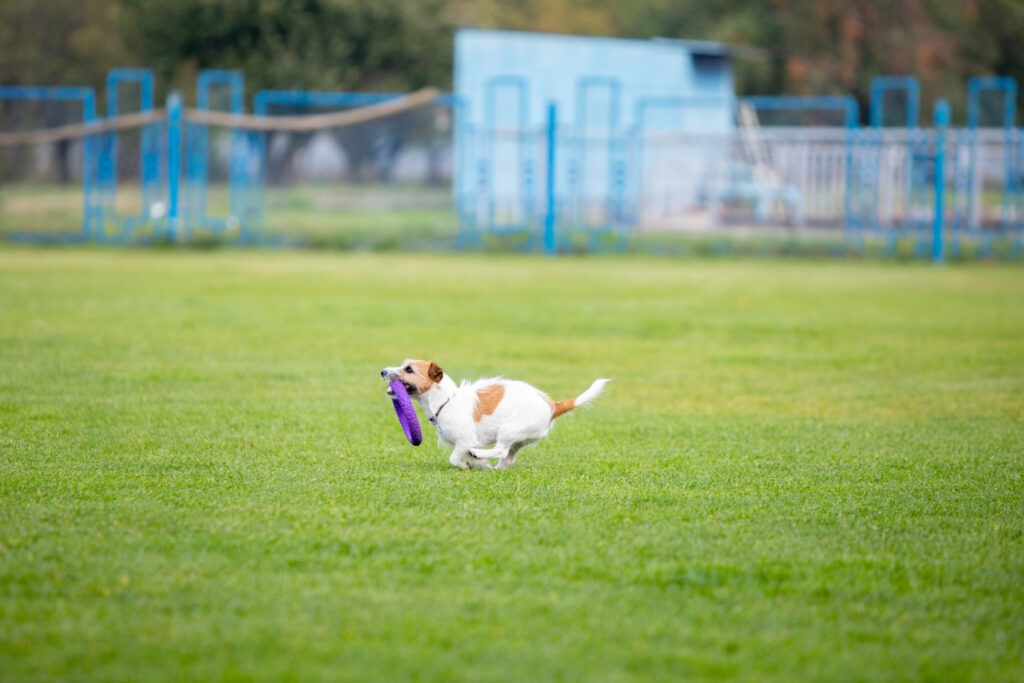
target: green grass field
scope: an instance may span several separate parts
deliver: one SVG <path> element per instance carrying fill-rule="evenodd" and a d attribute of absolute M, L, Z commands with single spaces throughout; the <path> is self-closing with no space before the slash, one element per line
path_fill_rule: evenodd
<path fill-rule="evenodd" d="M 1024 269 L 1008 265 L 930 266 L 846 262 L 702 261 L 167 250 L 38 250 L 0 247 L 0 676 L 1 680 L 637 680 L 1024 680 Z M 558 400 L 577 394 L 599 375 L 616 378 L 596 405 L 559 420 L 549 439 L 523 453 L 508 473 L 453 470 L 430 434 L 419 449 L 405 443 L 377 372 L 409 355 L 434 359 L 456 378 L 503 374 L 536 383 Z"/>

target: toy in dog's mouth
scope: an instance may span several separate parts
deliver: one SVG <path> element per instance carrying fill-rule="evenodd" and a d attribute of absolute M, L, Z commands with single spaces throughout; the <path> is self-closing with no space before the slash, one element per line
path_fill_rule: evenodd
<path fill-rule="evenodd" d="M 411 396 L 416 395 L 418 392 L 417 388 L 413 385 L 407 382 L 398 379 L 405 388 L 407 393 Z M 391 387 L 389 382 L 389 384 L 386 388 L 386 394 L 390 397 L 394 397 L 395 395 L 394 391 Z"/>

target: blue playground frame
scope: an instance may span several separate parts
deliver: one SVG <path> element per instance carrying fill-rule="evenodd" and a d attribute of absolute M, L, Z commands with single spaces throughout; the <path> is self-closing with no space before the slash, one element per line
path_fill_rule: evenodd
<path fill-rule="evenodd" d="M 684 115 L 690 108 L 705 107 L 728 108 L 731 116 L 735 117 L 736 97 L 706 97 L 694 96 L 672 97 L 655 96 L 640 98 L 634 102 L 632 138 L 636 143 L 635 158 L 632 175 L 631 189 L 633 204 L 637 204 L 642 200 L 645 157 L 644 151 L 646 142 L 647 112 L 656 109 L 675 109 Z M 636 225 L 639 211 L 634 210 L 630 215 L 629 225 Z"/>
<path fill-rule="evenodd" d="M 97 180 L 97 159 L 100 142 L 99 135 L 89 135 L 84 138 L 83 151 L 83 218 L 81 240 L 101 239 L 103 208 Z M 0 86 L 0 100 L 45 101 L 81 101 L 83 110 L 82 123 L 87 124 L 96 122 L 96 95 L 91 87 L 44 87 L 22 86 Z"/>
<path fill-rule="evenodd" d="M 857 141 L 859 124 L 859 108 L 855 99 L 851 96 L 754 96 L 741 99 L 758 111 L 837 111 L 842 113 L 844 126 L 846 130 L 846 172 L 843 211 L 843 222 L 845 231 L 863 231 L 867 222 L 854 211 L 854 189 L 857 185 L 854 180 L 854 147 Z"/>
<path fill-rule="evenodd" d="M 931 154 L 928 135 L 919 129 L 920 105 L 920 87 L 916 78 L 907 76 L 879 76 L 871 81 L 870 112 L 871 142 L 875 148 L 871 160 L 875 177 L 872 184 L 874 197 L 877 202 L 879 187 L 878 175 L 881 163 L 882 130 L 885 126 L 885 95 L 890 92 L 905 92 L 906 110 L 902 126 L 907 132 L 906 168 L 907 188 L 904 205 L 905 218 L 903 224 L 887 234 L 890 242 L 918 231 L 928 230 L 927 220 L 914 220 L 914 214 L 927 212 L 927 167 Z M 871 225 L 873 233 L 882 234 L 881 228 L 876 219 Z"/>
<path fill-rule="evenodd" d="M 899 237 L 914 238 L 918 254 L 930 247 L 936 261 L 974 242 L 980 256 L 988 255 L 1000 240 L 1012 239 L 1013 253 L 1019 256 L 1024 236 L 1024 134 L 1016 125 L 1017 82 L 1007 77 L 976 77 L 969 79 L 965 130 L 951 132 L 950 106 L 944 101 L 935 102 L 934 130 L 920 129 L 920 84 L 911 76 L 884 76 L 871 81 L 870 128 L 859 129 L 857 102 L 850 96 L 796 97 L 642 97 L 633 104 L 634 122 L 627 128 L 622 125 L 624 89 L 616 78 L 584 75 L 576 80 L 573 123 L 558 122 L 558 108 L 547 104 L 546 123 L 530 127 L 530 84 L 523 76 L 493 76 L 486 84 L 481 129 L 471 123 L 468 103 L 452 95 L 438 95 L 434 104 L 452 110 L 456 165 L 452 192 L 460 226 L 458 246 L 474 246 L 484 230 L 495 233 L 529 231 L 531 244 L 553 254 L 571 234 L 587 229 L 592 249 L 595 234 L 601 243 L 612 231 L 637 224 L 635 201 L 642 196 L 643 140 L 650 110 L 673 107 L 684 112 L 710 106 L 734 109 L 741 100 L 759 111 L 839 111 L 847 132 L 842 225 L 849 234 L 885 233 L 891 249 Z M 260 240 L 265 217 L 266 132 L 231 129 L 230 196 L 228 216 L 211 216 L 206 204 L 209 175 L 209 126 L 188 122 L 181 98 L 172 92 L 167 101 L 167 119 L 141 127 L 140 168 L 141 206 L 138 213 L 120 214 L 116 212 L 118 135 L 116 131 L 82 135 L 83 219 L 79 239 L 127 244 L 137 238 L 139 227 L 160 225 L 160 212 L 154 209 L 164 196 L 163 181 L 167 179 L 167 235 L 174 240 L 198 229 L 220 232 L 238 230 L 242 241 Z M 905 92 L 907 106 L 902 127 L 907 130 L 908 188 L 904 220 L 894 219 L 893 230 L 882 231 L 871 202 L 878 203 L 880 157 L 887 93 Z M 977 216 L 977 182 L 984 160 L 980 155 L 981 96 L 990 90 L 1001 94 L 1002 172 L 1000 191 L 1001 221 L 984 226 Z M 264 90 L 254 96 L 253 113 L 266 115 L 271 104 L 338 107 L 368 106 L 401 97 L 408 93 L 323 92 Z M 586 184 L 587 155 L 596 153 L 585 139 L 588 127 L 607 135 L 606 225 L 583 225 L 571 210 L 574 202 L 587 201 L 596 186 Z M 0 100 L 47 100 L 81 102 L 83 124 L 98 123 L 96 95 L 91 88 L 0 86 Z M 121 91 L 126 84 L 138 84 L 140 113 L 155 109 L 153 73 L 146 69 L 112 69 L 107 76 L 106 119 L 123 115 Z M 502 168 L 502 178 L 513 178 L 522 210 L 512 224 L 496 225 L 496 126 L 506 125 L 508 156 L 516 168 Z M 202 71 L 197 78 L 197 108 L 209 111 L 213 88 L 228 88 L 230 113 L 245 113 L 244 78 L 240 71 Z M 955 156 L 949 173 L 948 135 L 953 135 Z M 607 109 L 595 117 L 594 101 Z M 952 192 L 944 186 L 947 175 L 953 177 Z M 947 221 L 946 206 L 952 206 L 952 219 Z M 478 159 L 472 169 L 464 161 Z M 536 187 L 543 172 L 545 185 Z"/>
<path fill-rule="evenodd" d="M 311 107 L 361 107 L 370 106 L 407 96 L 406 92 L 369 92 L 278 90 L 269 89 L 256 92 L 253 101 L 253 114 L 260 116 L 267 116 L 272 105 Z M 251 134 L 252 145 L 258 160 L 257 165 L 258 170 L 254 185 L 256 197 L 252 202 L 249 217 L 253 234 L 262 236 L 265 218 L 265 202 L 267 155 L 267 136 L 265 132 L 256 131 Z M 433 102 L 438 106 L 448 108 L 453 112 L 454 126 L 463 125 L 466 104 L 452 94 L 440 94 Z M 460 215 L 460 225 L 462 225 L 462 204 L 457 190 L 459 186 L 457 178 L 453 183 L 453 193 Z"/>
<path fill-rule="evenodd" d="M 607 137 L 608 176 L 605 200 L 605 214 L 607 225 L 601 227 L 606 230 L 617 225 L 632 225 L 636 217 L 626 209 L 627 178 L 626 161 L 626 141 L 619 131 L 622 105 L 622 86 L 619 79 L 599 76 L 583 76 L 576 80 L 575 104 L 575 125 L 580 137 L 569 166 L 569 192 L 574 201 L 578 202 L 581 195 L 585 196 L 588 145 L 584 137 L 590 124 L 590 113 L 588 93 L 602 88 L 607 90 L 608 98 L 605 126 L 608 132 Z"/>
<path fill-rule="evenodd" d="M 492 233 L 512 233 L 528 229 L 536 214 L 534 202 L 535 161 L 531 153 L 529 117 L 530 99 L 528 81 L 521 76 L 501 75 L 490 78 L 485 86 L 484 107 L 484 134 L 486 138 L 485 151 L 478 169 L 478 188 L 486 198 L 486 224 Z M 520 222 L 500 224 L 495 223 L 496 195 L 495 185 L 496 167 L 497 118 L 498 114 L 497 100 L 500 89 L 515 89 L 517 99 L 516 114 L 516 156 L 517 176 L 523 188 L 520 194 Z"/>
<path fill-rule="evenodd" d="M 405 93 L 370 93 L 290 90 L 261 90 L 255 94 L 253 101 L 253 114 L 260 116 L 267 116 L 270 105 L 281 105 L 311 107 L 350 107 L 369 106 L 402 96 Z M 258 160 L 255 187 L 259 188 L 258 195 L 253 204 L 253 211 L 250 217 L 252 224 L 251 229 L 255 235 L 262 237 L 264 233 L 265 213 L 265 196 L 267 184 L 266 172 L 267 164 L 267 133 L 260 131 L 254 131 L 252 137 Z"/>
<path fill-rule="evenodd" d="M 251 212 L 252 188 L 247 171 L 248 151 L 251 133 L 237 129 L 230 132 L 229 211 L 228 216 L 215 216 L 208 214 L 207 193 L 209 170 L 209 131 L 207 125 L 185 123 L 185 168 L 186 176 L 184 209 L 182 213 L 183 228 L 187 230 L 198 228 L 216 233 L 240 229 L 243 241 L 252 239 L 247 229 Z M 244 75 L 241 71 L 223 70 L 203 70 L 197 77 L 196 88 L 197 110 L 210 111 L 211 89 L 216 86 L 227 87 L 229 91 L 229 113 L 244 114 Z"/>
<path fill-rule="evenodd" d="M 108 236 L 111 225 L 118 227 L 121 241 L 130 241 L 139 227 L 148 223 L 152 224 L 157 217 L 152 210 L 161 197 L 160 160 L 160 125 L 155 123 L 142 126 L 140 133 L 140 182 L 141 200 L 139 212 L 133 215 L 119 215 L 116 209 L 118 141 L 118 131 L 112 131 L 104 135 L 99 163 L 99 184 L 101 189 L 103 205 L 103 231 L 99 238 L 105 240 Z M 148 112 L 154 110 L 154 83 L 152 71 L 148 69 L 119 68 L 110 70 L 106 80 L 107 118 L 112 119 L 123 113 L 120 109 L 119 87 L 126 83 L 138 83 L 140 90 L 139 112 Z"/>
<path fill-rule="evenodd" d="M 967 117 L 967 141 L 970 159 L 966 176 L 966 213 L 958 215 L 954 227 L 960 238 L 965 233 L 973 237 L 980 237 L 983 253 L 990 251 L 994 236 L 989 232 L 982 231 L 982 225 L 974 220 L 975 200 L 973 189 L 978 158 L 978 133 L 980 114 L 980 96 L 985 91 L 1003 92 L 1002 127 L 1006 152 L 1004 163 L 1004 176 L 1000 195 L 1001 211 L 1001 227 L 1000 232 L 1004 235 L 1014 232 L 1015 248 L 1019 249 L 1024 220 L 1018 218 L 1017 225 L 1013 227 L 1011 219 L 1011 206 L 1016 207 L 1019 217 L 1023 206 L 1020 168 L 1021 156 L 1019 131 L 1015 128 L 1016 104 L 1018 89 L 1015 79 L 1005 76 L 976 76 L 968 80 Z"/>

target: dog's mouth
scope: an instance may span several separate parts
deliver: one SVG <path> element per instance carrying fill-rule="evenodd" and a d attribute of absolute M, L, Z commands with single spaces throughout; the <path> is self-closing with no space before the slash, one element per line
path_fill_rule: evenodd
<path fill-rule="evenodd" d="M 404 381 L 403 380 L 399 380 L 406 390 L 407 393 L 411 396 L 417 395 L 418 391 L 415 386 Z M 388 380 L 388 385 L 386 388 L 386 394 L 390 397 L 394 397 L 395 394 L 390 384 L 392 380 Z"/>

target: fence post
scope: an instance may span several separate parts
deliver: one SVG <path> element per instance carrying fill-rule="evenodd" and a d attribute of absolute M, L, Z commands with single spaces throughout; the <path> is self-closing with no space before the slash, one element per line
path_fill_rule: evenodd
<path fill-rule="evenodd" d="M 854 201 L 854 145 L 858 137 L 857 132 L 859 111 L 855 100 L 848 98 L 844 101 L 845 152 L 845 173 L 844 204 L 843 208 L 844 216 L 844 235 L 852 228 L 856 227 L 860 229 L 862 240 L 866 240 L 863 222 L 859 218 L 855 219 L 853 213 L 856 208 Z"/>
<path fill-rule="evenodd" d="M 945 185 L 944 168 L 945 146 L 945 138 L 950 122 L 950 106 L 948 100 L 940 99 L 935 103 L 934 114 L 934 122 L 936 138 L 934 170 L 934 193 L 935 199 L 933 220 L 932 251 L 932 261 L 938 264 L 944 262 L 944 234 L 945 202 L 944 195 Z"/>
<path fill-rule="evenodd" d="M 104 236 L 104 217 L 99 185 L 97 177 L 99 156 L 103 139 L 103 135 L 89 135 L 84 140 L 83 151 L 83 239 L 98 241 Z M 90 87 L 84 95 L 83 100 L 83 123 L 94 123 L 97 119 L 95 96 Z"/>
<path fill-rule="evenodd" d="M 168 183 L 168 220 L 167 227 L 168 237 L 172 240 L 176 239 L 180 224 L 180 198 L 182 122 L 182 101 L 180 95 L 176 92 L 170 92 L 167 102 L 168 134 L 168 159 L 167 163 Z"/>
<path fill-rule="evenodd" d="M 546 255 L 555 256 L 555 237 L 556 203 L 555 193 L 556 185 L 556 161 L 555 150 L 557 139 L 556 133 L 557 121 L 557 105 L 553 102 L 549 104 L 548 113 L 547 140 L 546 183 L 546 197 L 547 201 L 545 219 L 544 246 Z"/>

